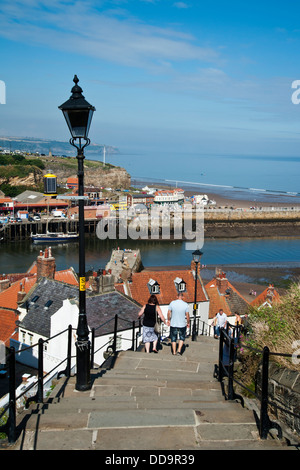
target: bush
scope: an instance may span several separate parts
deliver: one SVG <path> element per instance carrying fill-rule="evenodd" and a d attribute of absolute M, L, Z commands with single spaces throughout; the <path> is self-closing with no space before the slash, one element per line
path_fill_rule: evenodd
<path fill-rule="evenodd" d="M 293 284 L 288 290 L 281 300 L 273 303 L 272 307 L 267 306 L 258 308 L 251 308 L 249 314 L 250 330 L 251 332 L 245 341 L 245 345 L 248 345 L 258 350 L 262 350 L 264 346 L 267 346 L 271 352 L 285 354 L 295 354 L 295 344 L 299 350 L 300 326 L 300 284 Z M 285 367 L 295 370 L 300 370 L 300 365 L 291 358 L 287 358 L 279 356 L 273 356 L 272 359 Z M 247 349 L 247 359 L 252 358 L 253 359 L 256 354 Z M 241 358 L 246 350 L 240 350 Z"/>
<path fill-rule="evenodd" d="M 6 414 L 5 413 L 2 417 L 1 415 L 0 422 L 0 427 L 5 425 L 7 421 L 7 419 L 8 419 Z M 4 439 L 8 436 L 5 433 L 1 432 L 0 433 L 0 439 Z M 1 414 L 2 412 L 3 414 L 3 408 L 0 408 L 0 416 Z"/>

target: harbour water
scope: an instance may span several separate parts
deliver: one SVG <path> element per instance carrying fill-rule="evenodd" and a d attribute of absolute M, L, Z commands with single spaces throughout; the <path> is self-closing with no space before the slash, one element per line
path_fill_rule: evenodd
<path fill-rule="evenodd" d="M 277 267 L 281 269 L 288 267 L 300 267 L 300 239 L 293 238 L 246 239 L 228 239 L 208 240 L 204 241 L 204 245 L 201 249 L 203 253 L 201 263 L 207 265 L 237 265 L 263 267 Z M 184 242 L 163 241 L 119 240 L 100 240 L 95 236 L 88 236 L 85 241 L 86 261 L 86 271 L 95 270 L 105 267 L 110 258 L 111 252 L 114 248 L 140 249 L 144 267 L 173 266 L 189 266 L 192 258 L 192 251 L 186 250 Z M 1 273 L 18 273 L 26 272 L 38 256 L 40 249 L 45 249 L 43 245 L 35 245 L 28 241 L 0 245 Z M 78 273 L 78 243 L 52 245 L 52 252 L 55 257 L 57 270 L 65 269 L 71 267 Z"/>

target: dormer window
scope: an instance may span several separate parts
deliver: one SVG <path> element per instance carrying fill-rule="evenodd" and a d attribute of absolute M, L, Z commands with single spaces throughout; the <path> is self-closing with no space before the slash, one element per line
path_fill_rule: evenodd
<path fill-rule="evenodd" d="M 150 279 L 148 283 L 148 287 L 150 294 L 159 294 L 160 292 L 160 286 L 156 280 Z"/>
<path fill-rule="evenodd" d="M 49 300 L 45 303 L 44 308 L 46 310 L 48 310 L 51 305 L 52 305 L 53 301 L 51 300 Z"/>
<path fill-rule="evenodd" d="M 39 298 L 39 297 L 40 296 L 36 295 L 31 299 L 30 303 L 33 304 L 35 304 Z"/>
<path fill-rule="evenodd" d="M 186 283 L 181 278 L 177 277 L 174 281 L 175 286 L 178 293 L 181 292 L 185 292 L 186 290 Z"/>

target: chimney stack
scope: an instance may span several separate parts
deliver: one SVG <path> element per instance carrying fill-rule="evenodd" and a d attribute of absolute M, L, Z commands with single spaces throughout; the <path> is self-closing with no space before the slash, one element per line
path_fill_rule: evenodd
<path fill-rule="evenodd" d="M 54 279 L 56 268 L 55 259 L 52 255 L 51 248 L 50 246 L 48 250 L 46 247 L 44 254 L 42 250 L 41 250 L 39 255 L 37 258 L 37 280 L 41 277 L 45 277 L 50 279 Z"/>
<path fill-rule="evenodd" d="M 269 285 L 267 292 L 266 298 L 269 302 L 270 303 L 272 304 L 274 296 L 274 285 L 270 284 Z"/>
<path fill-rule="evenodd" d="M 191 263 L 191 271 L 195 273 L 196 273 L 196 264 L 194 260 L 192 260 Z M 200 274 L 200 263 L 199 261 L 197 268 L 198 268 L 197 271 L 198 277 Z"/>
<path fill-rule="evenodd" d="M 21 282 L 20 284 L 20 289 L 18 293 L 17 294 L 17 303 L 22 302 L 24 298 L 26 295 L 25 288 L 24 290 L 24 286 Z"/>
<path fill-rule="evenodd" d="M 89 277 L 89 282 L 92 292 L 101 294 L 111 292 L 115 290 L 114 287 L 115 279 L 114 275 L 111 274 L 111 270 L 108 271 L 108 274 L 104 269 L 98 276 L 98 273 L 93 273 L 93 275 Z M 97 276 L 94 275 L 97 274 Z"/>
<path fill-rule="evenodd" d="M 228 288 L 228 280 L 225 273 L 220 270 L 216 270 L 216 284 L 220 294 L 225 295 Z"/>
<path fill-rule="evenodd" d="M 2 292 L 8 288 L 11 284 L 9 279 L 7 278 L 5 278 L 0 280 L 0 292 Z"/>

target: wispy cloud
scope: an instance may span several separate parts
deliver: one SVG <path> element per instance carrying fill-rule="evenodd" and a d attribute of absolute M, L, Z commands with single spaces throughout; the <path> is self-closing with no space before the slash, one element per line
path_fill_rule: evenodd
<path fill-rule="evenodd" d="M 49 2 L 33 0 L 17 0 L 12 3 L 7 0 L 3 0 L 0 9 L 0 35 L 13 40 L 38 45 L 42 45 L 61 50 L 76 52 L 97 58 L 128 66 L 141 67 L 154 70 L 167 64 L 170 66 L 183 61 L 210 62 L 216 61 L 219 55 L 213 48 L 199 45 L 196 39 L 184 31 L 168 27 L 156 27 L 124 13 L 120 15 L 120 9 L 107 11 L 99 7 L 100 1 L 95 5 L 91 2 L 85 2 L 79 1 L 75 3 L 70 0 L 54 0 L 49 7 Z"/>
<path fill-rule="evenodd" d="M 184 2 L 176 2 L 172 5 L 175 7 L 179 9 L 184 9 L 189 8 L 188 4 Z"/>

